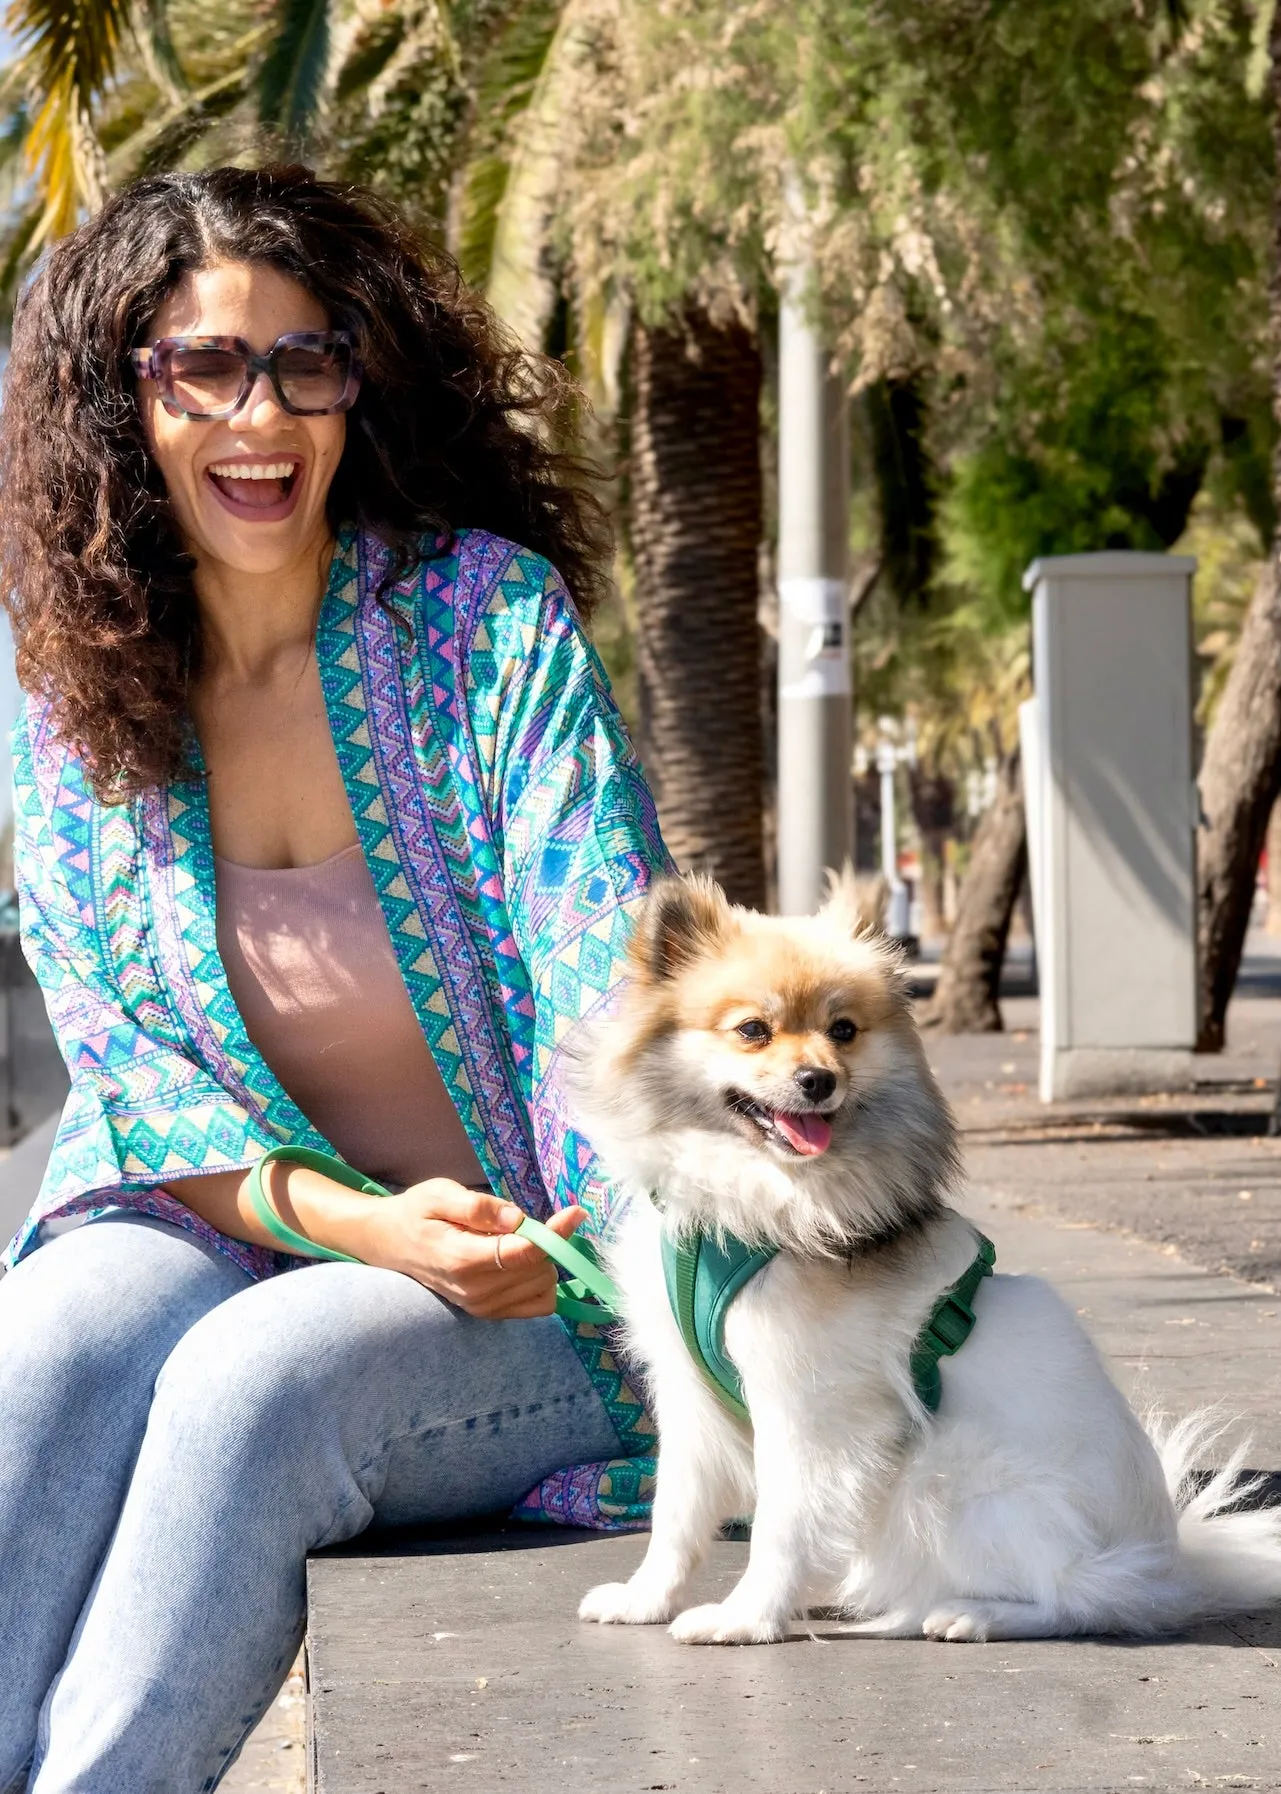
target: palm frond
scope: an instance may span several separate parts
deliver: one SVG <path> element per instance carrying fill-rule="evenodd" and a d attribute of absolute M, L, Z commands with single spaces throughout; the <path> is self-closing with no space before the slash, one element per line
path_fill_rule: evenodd
<path fill-rule="evenodd" d="M 356 21 L 341 52 L 333 83 L 334 102 L 341 104 L 371 86 L 383 73 L 404 42 L 408 29 L 408 20 L 402 11 L 394 10 L 379 16 L 375 22 Z"/>
<path fill-rule="evenodd" d="M 102 161 L 91 121 L 91 107 L 115 74 L 121 41 L 131 23 L 131 0 L 10 0 L 5 23 L 18 48 L 20 67 L 31 98 L 31 120 L 26 142 L 27 163 L 44 205 L 33 237 L 38 243 L 73 229 L 83 207 L 97 204 L 102 194 Z"/>
<path fill-rule="evenodd" d="M 159 91 L 173 104 L 178 104 L 189 84 L 175 47 L 170 29 L 168 8 L 164 0 L 140 0 L 134 24 L 134 35 L 149 76 Z"/>
<path fill-rule="evenodd" d="M 279 30 L 264 60 L 259 76 L 259 115 L 262 123 L 280 132 L 287 140 L 300 144 L 307 142 L 318 116 L 331 57 L 334 0 L 283 0 Z"/>
<path fill-rule="evenodd" d="M 24 153 L 29 121 L 25 106 L 19 103 L 6 111 L 0 111 L 0 217 L 6 217 L 17 208 L 30 203 L 31 194 Z"/>
<path fill-rule="evenodd" d="M 489 278 L 499 214 L 509 179 L 512 130 L 532 101 L 553 46 L 563 10 L 563 0 L 523 0 L 482 61 L 475 80 L 474 128 L 455 210 L 454 250 L 466 278 L 475 285 L 485 287 Z"/>
<path fill-rule="evenodd" d="M 250 79 L 245 64 L 254 44 L 252 40 L 246 43 L 246 57 L 238 59 L 230 72 L 188 94 L 158 118 L 143 125 L 114 147 L 107 159 L 108 178 L 113 189 L 139 177 L 175 167 L 188 150 L 246 96 Z M 261 38 L 261 32 L 254 32 L 253 41 Z"/>
<path fill-rule="evenodd" d="M 582 65 L 593 41 L 595 0 L 567 0 L 532 95 L 514 133 L 507 180 L 496 213 L 486 294 L 492 305 L 530 348 L 543 348 L 560 295 L 560 273 L 553 236 L 562 209 L 574 109 L 581 99 Z"/>
<path fill-rule="evenodd" d="M 43 215 L 43 201 L 37 198 L 15 217 L 7 231 L 0 235 L 0 298 L 6 317 L 11 311 L 19 283 L 36 252 L 35 238 Z"/>

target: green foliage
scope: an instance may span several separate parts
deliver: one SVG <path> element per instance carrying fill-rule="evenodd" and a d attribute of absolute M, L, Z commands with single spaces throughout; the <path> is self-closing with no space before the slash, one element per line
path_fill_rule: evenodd
<path fill-rule="evenodd" d="M 331 51 L 331 0 L 281 0 L 275 36 L 264 58 L 259 75 L 259 110 L 262 123 L 279 131 L 286 141 L 302 144 L 310 134 L 319 106 Z"/>
<path fill-rule="evenodd" d="M 1182 531 L 1213 446 L 1205 428 L 1212 419 L 1183 417 L 1167 359 L 1169 351 L 1149 319 L 1101 309 L 1095 316 L 1059 319 L 1039 337 L 1037 361 L 1012 367 L 971 446 L 963 444 L 953 456 L 944 511 L 950 580 L 985 602 L 996 624 L 1022 613 L 1022 573 L 1036 556 L 1113 548 L 1167 550 Z"/>
<path fill-rule="evenodd" d="M 474 78 L 473 129 L 463 169 L 455 250 L 466 279 L 483 288 L 489 279 L 500 210 L 506 193 L 519 124 L 531 104 L 554 44 L 563 9 L 561 0 L 529 0 L 514 7 L 482 55 Z"/>
<path fill-rule="evenodd" d="M 14 283 L 49 228 L 65 228 L 96 193 L 147 169 L 251 153 L 264 121 L 339 178 L 370 181 L 453 242 L 471 279 L 486 283 L 527 341 L 551 341 L 613 405 L 629 307 L 653 324 L 694 300 L 770 323 L 781 261 L 803 253 L 814 268 L 813 299 L 858 398 L 856 534 L 882 576 L 856 627 L 859 687 L 868 710 L 909 708 L 949 753 L 1007 727 L 1026 661 L 1022 570 L 1038 555 L 1112 546 L 1159 549 L 1198 529 L 1221 567 L 1247 568 L 1274 535 L 1272 361 L 1267 298 L 1277 184 L 1264 77 L 1270 0 L 767 0 L 219 0 L 18 0 L 24 62 L 0 84 L 0 282 Z M 608 651 L 627 677 L 626 606 L 612 622 Z M 1219 630 L 1247 572 L 1217 576 Z M 37 203 L 18 145 L 37 153 Z"/>

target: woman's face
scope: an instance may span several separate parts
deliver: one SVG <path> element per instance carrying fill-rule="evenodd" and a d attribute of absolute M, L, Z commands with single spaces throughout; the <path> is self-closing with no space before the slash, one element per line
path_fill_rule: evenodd
<path fill-rule="evenodd" d="M 282 409 L 266 374 L 261 372 L 238 410 L 229 418 L 204 421 L 172 416 L 161 403 L 154 380 L 138 379 L 138 397 L 147 440 L 166 485 L 180 533 L 200 567 L 247 575 L 268 575 L 286 570 L 310 555 L 320 556 L 330 535 L 324 506 L 344 448 L 345 415 L 293 416 Z M 269 266 L 227 261 L 185 276 L 153 317 L 144 341 L 177 336 L 239 336 L 263 354 L 285 333 L 328 330 L 332 324 L 318 300 L 288 276 Z M 248 477 L 258 468 L 271 468 L 271 477 Z"/>

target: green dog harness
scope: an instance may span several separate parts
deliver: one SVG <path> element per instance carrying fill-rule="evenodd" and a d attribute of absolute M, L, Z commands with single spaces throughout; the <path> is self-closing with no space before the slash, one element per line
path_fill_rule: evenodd
<path fill-rule="evenodd" d="M 723 1405 L 740 1420 L 750 1420 L 738 1371 L 724 1349 L 724 1327 L 729 1307 L 742 1288 L 776 1257 L 776 1247 L 753 1248 L 731 1235 L 722 1240 L 702 1233 L 676 1243 L 664 1227 L 662 1235 L 663 1268 L 670 1305 L 692 1358 Z M 972 1302 L 983 1279 L 992 1274 L 995 1258 L 994 1244 L 976 1230 L 977 1254 L 965 1274 L 943 1293 L 913 1345 L 910 1363 L 916 1394 L 929 1412 L 937 1412 L 941 1397 L 940 1358 L 954 1354 L 968 1337 L 976 1321 Z"/>

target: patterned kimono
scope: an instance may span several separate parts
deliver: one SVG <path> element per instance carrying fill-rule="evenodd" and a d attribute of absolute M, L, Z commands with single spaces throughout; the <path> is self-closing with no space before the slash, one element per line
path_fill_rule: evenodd
<path fill-rule="evenodd" d="M 481 531 L 462 532 L 377 601 L 386 552 L 373 537 L 342 533 L 318 623 L 318 654 L 328 716 L 349 801 L 406 987 L 439 1069 L 492 1186 L 536 1218 L 575 1202 L 589 1209 L 589 1234 L 609 1227 L 611 1194 L 586 1141 L 566 1122 L 557 1074 L 559 1052 L 572 1025 L 601 1005 L 620 976 L 630 916 L 655 872 L 668 866 L 651 798 L 596 659 L 559 577 L 543 558 Z M 125 1205 L 195 1232 L 259 1278 L 298 1265 L 297 1259 L 219 1235 L 164 1189 L 167 1179 L 243 1168 L 280 1141 L 333 1150 L 292 1101 L 251 1042 L 230 993 L 216 944 L 214 865 L 205 782 L 197 776 L 110 807 L 95 801 L 77 757 L 53 736 L 45 706 L 31 702 L 14 730 L 16 859 L 24 948 L 42 988 L 72 1083 L 39 1200 L 5 1256 L 11 1264 L 34 1246 L 42 1220 Z M 654 1427 L 599 1329 L 579 1324 L 573 1340 L 620 1434 L 627 1457 L 567 1470 L 544 1481 L 517 1510 L 525 1517 L 608 1528 L 645 1525 L 653 1475 Z"/>

